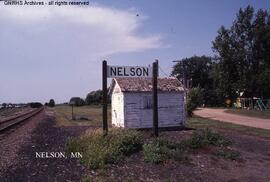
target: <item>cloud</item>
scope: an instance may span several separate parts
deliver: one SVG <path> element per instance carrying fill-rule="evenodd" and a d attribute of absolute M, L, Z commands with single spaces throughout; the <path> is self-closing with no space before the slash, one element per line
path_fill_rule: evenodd
<path fill-rule="evenodd" d="M 66 6 L 12 6 L 4 5 L 0 1 L 0 81 L 4 86 L 0 88 L 0 102 L 26 102 L 34 100 L 48 101 L 52 97 L 58 102 L 68 101 L 71 96 L 84 96 L 91 90 L 100 88 L 101 84 L 101 60 L 104 58 L 109 59 L 111 55 L 116 54 L 130 52 L 144 51 L 151 49 L 163 47 L 162 36 L 158 34 L 149 32 L 151 34 L 145 35 L 141 34 L 139 30 L 143 29 L 143 23 L 148 19 L 141 12 L 139 17 L 135 10 L 121 10 L 113 8 L 96 5 L 84 7 Z"/>
<path fill-rule="evenodd" d="M 97 6 L 80 7 L 76 6 L 8 6 L 0 5 L 0 20 L 11 21 L 9 22 L 17 24 L 19 29 L 22 28 L 27 32 L 33 33 L 42 36 L 50 35 L 53 39 L 54 42 L 65 42 L 70 43 L 70 41 L 75 44 L 80 44 L 80 38 L 86 39 L 90 42 L 97 42 L 95 47 L 85 45 L 84 50 L 89 50 L 103 56 L 107 54 L 111 54 L 125 52 L 141 51 L 147 49 L 158 48 L 162 46 L 161 40 L 161 36 L 157 34 L 154 34 L 150 36 L 138 36 L 136 32 L 145 18 L 143 15 L 137 17 L 134 10 L 120 10 L 112 8 Z M 72 34 L 78 38 L 66 40 L 63 36 L 68 36 Z M 59 30 L 63 31 L 62 35 Z M 84 31 L 81 33 L 80 29 Z"/>

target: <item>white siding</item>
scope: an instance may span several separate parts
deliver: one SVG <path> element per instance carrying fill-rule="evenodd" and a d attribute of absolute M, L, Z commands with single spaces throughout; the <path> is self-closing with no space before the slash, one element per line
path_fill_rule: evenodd
<path fill-rule="evenodd" d="M 152 101 L 152 93 L 145 93 L 141 92 L 137 93 L 132 93 L 124 92 L 124 113 L 125 127 L 130 128 L 149 128 L 153 126 L 152 113 L 152 109 L 144 108 L 144 97 L 150 97 Z M 182 126 L 184 123 L 184 93 L 159 93 L 158 96 L 159 123 L 159 127 L 169 127 Z"/>
<path fill-rule="evenodd" d="M 111 113 L 112 117 L 112 124 L 117 127 L 124 127 L 124 96 L 122 92 L 120 92 L 120 89 L 118 85 L 116 84 L 114 88 L 111 100 L 112 102 L 111 106 L 112 105 L 111 109 L 112 109 Z"/>

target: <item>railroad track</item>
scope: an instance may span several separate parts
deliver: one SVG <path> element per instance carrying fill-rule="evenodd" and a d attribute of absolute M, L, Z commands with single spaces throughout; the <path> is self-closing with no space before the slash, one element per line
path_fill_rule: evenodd
<path fill-rule="evenodd" d="M 40 112 L 45 108 L 42 107 L 37 109 L 36 109 L 30 112 L 26 113 L 23 114 L 9 119 L 5 120 L 0 123 L 0 132 L 2 132 L 8 129 L 9 129 L 14 126 L 17 125 L 22 122 L 34 116 Z"/>

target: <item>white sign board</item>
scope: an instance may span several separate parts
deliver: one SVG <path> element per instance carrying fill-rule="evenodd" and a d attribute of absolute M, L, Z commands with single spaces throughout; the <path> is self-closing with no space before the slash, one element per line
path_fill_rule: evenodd
<path fill-rule="evenodd" d="M 116 77 L 152 77 L 152 67 L 148 67 L 134 66 L 107 66 L 107 77 L 113 78 Z"/>

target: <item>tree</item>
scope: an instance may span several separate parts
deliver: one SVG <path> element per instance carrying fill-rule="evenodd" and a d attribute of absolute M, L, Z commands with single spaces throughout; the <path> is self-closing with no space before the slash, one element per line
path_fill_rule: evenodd
<path fill-rule="evenodd" d="M 69 104 L 71 105 L 78 106 L 83 106 L 85 103 L 83 99 L 79 97 L 72 97 L 70 100 Z"/>
<path fill-rule="evenodd" d="M 49 107 L 54 107 L 55 106 L 55 102 L 54 99 L 50 99 L 49 103 L 48 104 Z"/>
<path fill-rule="evenodd" d="M 7 107 L 7 104 L 6 103 L 2 103 L 2 107 L 5 108 Z"/>
<path fill-rule="evenodd" d="M 209 78 L 209 73 L 212 68 L 213 62 L 211 57 L 203 56 L 192 56 L 194 57 L 187 58 L 180 60 L 180 62 L 173 66 L 172 75 L 172 76 L 176 76 L 179 80 L 181 80 L 183 84 L 188 85 L 183 82 L 186 80 L 190 80 L 188 81 L 192 82 L 192 86 L 195 87 L 199 86 L 203 88 L 208 88 L 212 87 L 211 82 Z"/>
<path fill-rule="evenodd" d="M 102 90 L 96 90 L 98 91 L 93 91 L 87 94 L 85 101 L 87 105 L 96 104 L 100 104 L 102 101 Z"/>
<path fill-rule="evenodd" d="M 39 102 L 32 102 L 27 104 L 32 108 L 38 108 L 42 107 L 42 104 Z"/>
<path fill-rule="evenodd" d="M 234 101 L 239 95 L 239 93 L 244 92 L 245 97 L 255 97 L 270 98 L 270 86 L 269 82 L 270 72 L 270 16 L 268 12 L 261 9 L 260 8 L 255 15 L 253 7 L 248 6 L 244 9 L 240 9 L 231 27 L 227 29 L 223 26 L 218 30 L 218 35 L 213 42 L 213 48 L 219 61 L 220 73 L 220 89 L 224 92 L 224 96 Z"/>
<path fill-rule="evenodd" d="M 202 104 L 203 97 L 202 94 L 202 89 L 200 87 L 197 87 L 190 89 L 187 96 L 187 112 L 188 116 L 192 116 L 193 114 L 193 112 L 196 108 Z"/>
<path fill-rule="evenodd" d="M 183 59 L 173 67 L 172 74 L 172 76 L 176 76 L 183 84 L 185 79 L 190 81 L 190 86 L 194 87 L 198 87 L 203 88 L 200 90 L 202 97 L 202 101 L 205 105 L 212 106 L 218 106 L 222 104 L 223 100 L 223 96 L 222 92 L 219 88 L 218 90 L 219 85 L 220 75 L 219 70 L 219 66 L 213 58 L 205 56 L 194 56 L 192 57 Z"/>

